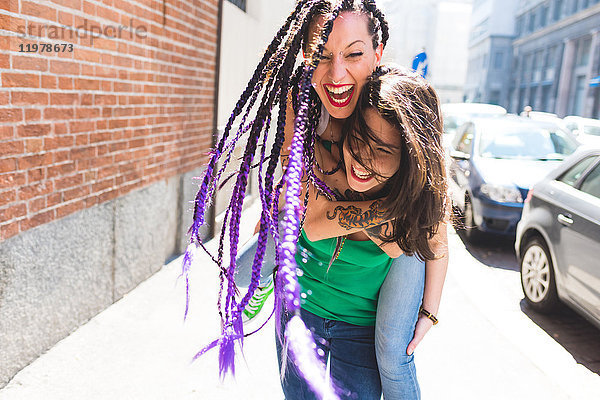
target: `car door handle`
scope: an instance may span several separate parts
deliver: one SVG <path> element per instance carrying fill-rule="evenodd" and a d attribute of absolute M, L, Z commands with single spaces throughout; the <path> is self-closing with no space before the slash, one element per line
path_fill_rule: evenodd
<path fill-rule="evenodd" d="M 573 220 L 570 215 L 558 214 L 557 219 L 560 223 L 566 226 L 572 225 L 573 224 Z"/>

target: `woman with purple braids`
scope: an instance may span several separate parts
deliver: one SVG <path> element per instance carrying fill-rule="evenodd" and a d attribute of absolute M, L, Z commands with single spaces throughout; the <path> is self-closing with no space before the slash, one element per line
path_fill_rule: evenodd
<path fill-rule="evenodd" d="M 220 349 L 220 368 L 222 373 L 233 371 L 234 343 L 240 343 L 244 335 L 241 315 L 259 284 L 267 240 L 271 235 L 277 251 L 276 305 L 285 309 L 284 315 L 278 308 L 275 318 L 285 315 L 285 346 L 299 373 L 317 396 L 340 395 L 325 378 L 325 369 L 311 335 L 302 318 L 300 288 L 296 276 L 296 251 L 309 188 L 317 187 L 328 196 L 337 196 L 325 180 L 332 186 L 339 178 L 341 154 L 334 145 L 341 138 L 341 125 L 354 109 L 364 82 L 379 62 L 387 36 L 386 23 L 373 1 L 314 1 L 299 2 L 266 51 L 250 82 L 241 97 L 211 158 L 195 203 L 194 222 L 190 230 L 192 243 L 184 258 L 183 273 L 186 278 L 195 246 L 202 244 L 197 230 L 203 222 L 206 201 L 221 182 L 221 176 L 230 159 L 234 147 L 243 133 L 248 133 L 246 147 L 225 221 L 229 229 L 229 262 L 224 258 L 225 230 L 221 231 L 219 251 L 215 259 L 221 269 L 222 286 L 219 307 L 223 329 L 221 337 L 198 354 L 218 345 Z M 425 268 L 413 257 L 401 256 L 394 263 L 381 289 L 377 319 L 376 339 L 379 368 L 386 399 L 419 397 L 413 364 L 411 352 L 432 324 L 430 319 L 419 318 L 414 329 L 420 303 L 432 313 L 437 311 L 445 267 L 433 265 L 439 260 L 428 261 Z M 250 168 L 258 168 L 260 193 L 263 209 L 249 287 L 239 303 L 234 279 L 241 210 Z M 280 184 L 274 185 L 273 176 L 281 155 L 285 156 L 284 141 L 287 131 L 292 138 L 285 174 Z M 405 276 L 415 276 L 410 297 L 398 292 L 395 282 Z M 267 133 L 277 106 L 275 142 L 267 155 Z M 306 62 L 293 73 L 296 57 L 304 43 Z M 278 199 L 284 198 L 282 228 L 278 229 Z M 336 37 L 341 22 L 349 22 L 350 32 Z M 407 242 L 398 242 L 406 254 L 412 253 L 408 235 Z M 241 116 L 237 133 L 230 138 L 231 126 Z M 372 229 L 383 221 L 377 212 L 377 219 L 366 223 Z M 306 216 L 306 233 L 313 231 L 309 212 Z M 424 297 L 422 288 L 426 267 L 427 281 Z M 326 165 L 326 157 L 334 162 L 330 170 Z M 315 46 L 307 46 L 307 38 L 314 39 Z M 350 228 L 364 231 L 364 217 L 361 226 Z M 384 245 L 394 255 L 393 244 Z M 316 205 L 322 198 L 312 202 L 309 211 Z M 365 171 L 354 172 L 366 179 Z M 324 165 L 317 165 L 314 158 L 319 158 Z M 317 140 L 316 131 L 321 131 L 321 139 Z M 217 161 L 221 161 L 221 169 L 216 169 Z M 308 179 L 302 182 L 304 171 Z M 354 36 L 356 40 L 343 42 Z"/>
<path fill-rule="evenodd" d="M 410 312 L 393 310 L 391 304 L 382 304 L 382 293 L 377 297 L 380 290 L 399 291 L 403 297 L 385 295 L 384 302 L 392 297 L 399 301 L 397 308 L 415 308 L 415 319 L 382 327 L 377 321 L 377 328 L 397 335 L 390 340 L 406 337 L 407 332 L 394 332 L 393 328 L 413 332 L 423 289 L 423 281 L 415 277 L 421 264 L 414 255 L 445 271 L 447 261 L 445 220 L 447 207 L 446 183 L 443 153 L 440 140 L 442 129 L 437 95 L 430 85 L 416 74 L 399 68 L 379 67 L 364 86 L 353 114 L 346 120 L 343 127 L 342 153 L 343 167 L 328 177 L 317 167 L 315 174 L 330 186 L 346 190 L 347 194 L 357 193 L 370 200 L 349 202 L 327 200 L 314 185 L 308 185 L 308 207 L 295 259 L 303 272 L 298 275 L 302 290 L 301 316 L 316 338 L 321 354 L 330 356 L 332 380 L 347 392 L 344 398 L 379 399 L 381 394 L 379 356 L 375 359 L 375 315 L 381 319 L 381 307 L 390 308 L 388 312 L 407 317 Z M 315 399 L 292 365 L 287 361 L 287 375 L 282 383 L 287 399 Z M 419 398 L 418 386 L 412 389 L 409 377 L 402 377 L 403 381 L 388 386 L 398 390 L 391 395 L 384 393 L 384 398 Z M 388 272 L 397 253 L 403 254 L 394 261 L 406 280 L 390 281 Z M 317 151 L 316 164 L 329 167 L 337 165 L 327 154 Z M 437 320 L 425 309 L 422 313 L 430 325 Z M 382 288 L 382 284 L 395 284 L 394 288 Z"/>

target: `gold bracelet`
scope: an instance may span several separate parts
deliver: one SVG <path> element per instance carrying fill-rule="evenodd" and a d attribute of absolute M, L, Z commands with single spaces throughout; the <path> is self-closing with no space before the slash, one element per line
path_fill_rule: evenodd
<path fill-rule="evenodd" d="M 421 306 L 419 310 L 420 313 L 424 315 L 433 322 L 433 325 L 435 325 L 439 322 L 435 315 L 426 310 Z"/>

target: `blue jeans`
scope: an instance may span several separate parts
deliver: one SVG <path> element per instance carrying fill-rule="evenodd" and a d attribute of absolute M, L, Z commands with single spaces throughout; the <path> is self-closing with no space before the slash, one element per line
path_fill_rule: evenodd
<path fill-rule="evenodd" d="M 376 321 L 375 338 L 376 353 L 384 396 L 384 400 L 419 400 L 421 396 L 415 368 L 414 355 L 407 356 L 406 350 L 413 337 L 419 310 L 422 301 L 425 278 L 425 263 L 413 256 L 402 255 L 394 260 L 379 293 Z"/>
<path fill-rule="evenodd" d="M 381 396 L 381 383 L 375 355 L 375 328 L 371 326 L 359 326 L 340 321 L 322 318 L 305 310 L 301 310 L 301 317 L 307 327 L 312 331 L 317 345 L 322 351 L 323 360 L 330 359 L 330 378 L 337 388 L 341 389 L 340 399 L 368 400 L 379 400 Z M 282 380 L 282 387 L 286 400 L 314 400 L 318 399 L 304 379 L 299 376 L 296 368 L 288 355 L 286 359 L 285 374 Z M 283 350 L 280 341 L 276 338 L 278 359 L 280 370 L 282 365 Z M 289 319 L 289 313 L 280 318 L 284 325 Z"/>
<path fill-rule="evenodd" d="M 425 264 L 414 256 L 402 255 L 394 260 L 387 276 L 382 286 L 379 295 L 375 331 L 375 348 L 380 377 L 385 400 L 419 400 L 421 396 L 414 363 L 414 355 L 406 356 L 406 350 L 413 337 L 419 309 L 422 300 L 425 278 Z M 248 286 L 251 266 L 256 249 L 256 234 L 242 249 L 239 253 L 236 283 L 241 286 Z M 274 250 L 272 241 L 270 239 L 265 256 L 265 260 L 261 274 L 261 283 L 273 272 Z"/>

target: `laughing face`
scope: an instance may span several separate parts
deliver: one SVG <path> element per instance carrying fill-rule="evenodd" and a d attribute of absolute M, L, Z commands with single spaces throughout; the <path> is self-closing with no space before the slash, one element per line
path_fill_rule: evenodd
<path fill-rule="evenodd" d="M 383 48 L 381 44 L 373 50 L 372 38 L 368 30 L 368 19 L 366 15 L 353 12 L 342 12 L 334 22 L 332 31 L 324 48 L 322 58 L 313 75 L 312 82 L 315 89 L 330 115 L 338 119 L 344 119 L 350 116 L 356 105 L 359 94 L 366 80 L 380 63 Z M 315 42 L 318 33 L 324 22 L 324 17 L 316 17 L 314 22 L 311 26 L 311 43 Z"/>
<path fill-rule="evenodd" d="M 374 194 L 381 190 L 389 178 L 397 172 L 400 166 L 402 138 L 400 132 L 383 118 L 374 108 L 365 109 L 364 118 L 371 133 L 378 139 L 378 143 L 370 142 L 366 145 L 361 145 L 359 149 L 354 148 L 355 152 L 359 152 L 361 160 L 370 168 L 367 169 L 353 157 L 349 147 L 348 140 L 344 140 L 343 151 L 346 174 L 349 187 L 355 191 L 370 194 Z"/>

